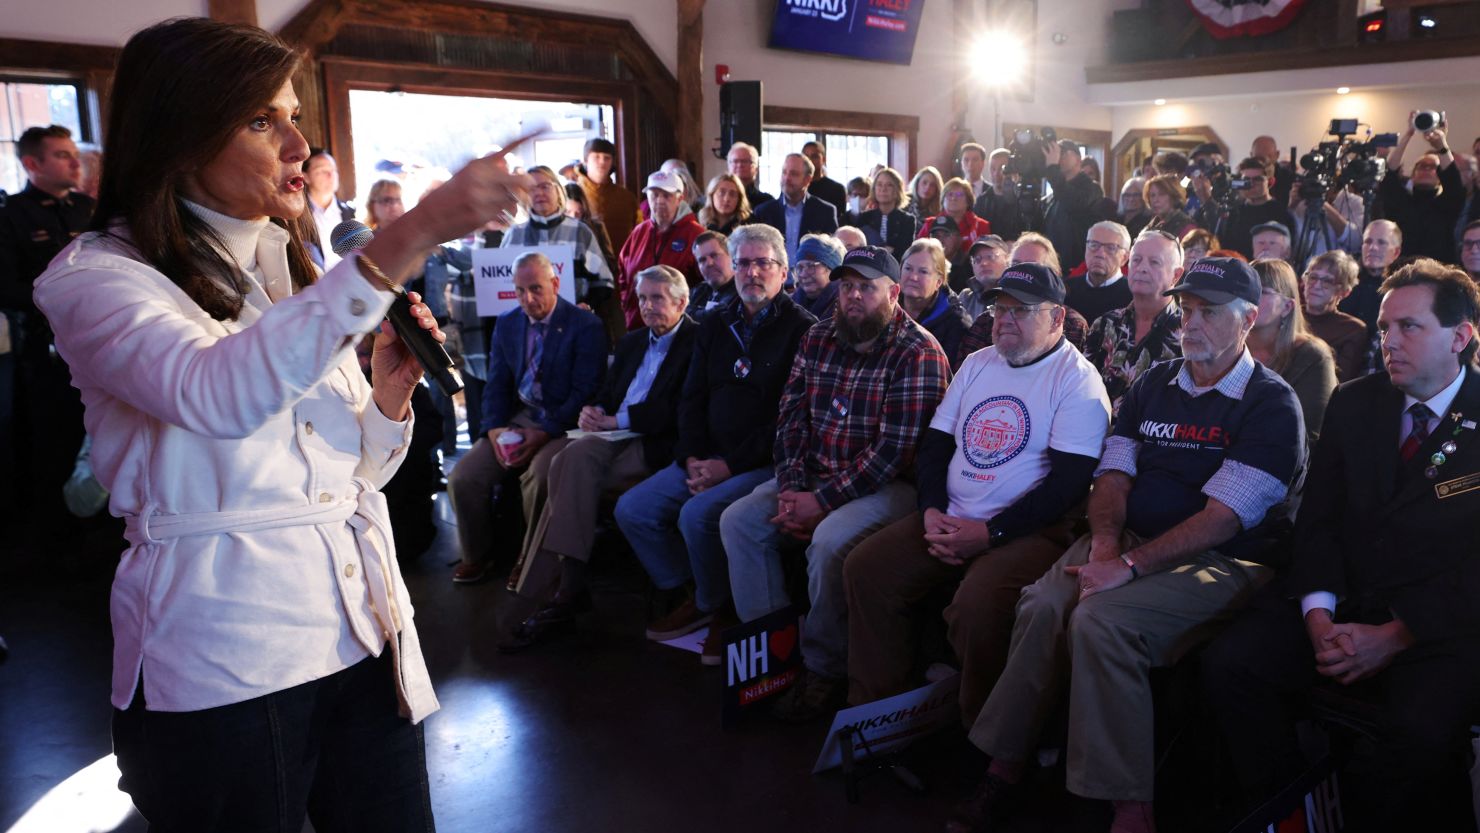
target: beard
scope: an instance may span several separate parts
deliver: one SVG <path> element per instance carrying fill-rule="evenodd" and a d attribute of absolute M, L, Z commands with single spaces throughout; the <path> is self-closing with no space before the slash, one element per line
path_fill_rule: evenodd
<path fill-rule="evenodd" d="M 886 329 L 892 317 L 893 310 L 892 305 L 886 305 L 868 314 L 856 326 L 849 321 L 845 312 L 840 308 L 835 311 L 834 318 L 835 332 L 839 341 L 846 346 L 851 347 L 873 341 Z"/>

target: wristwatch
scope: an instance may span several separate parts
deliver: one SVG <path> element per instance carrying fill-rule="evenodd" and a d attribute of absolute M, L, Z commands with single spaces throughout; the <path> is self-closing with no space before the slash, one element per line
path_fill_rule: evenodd
<path fill-rule="evenodd" d="M 1132 581 L 1139 578 L 1139 571 L 1137 566 L 1128 553 L 1122 553 L 1119 557 L 1122 562 L 1130 569 Z"/>
<path fill-rule="evenodd" d="M 1003 543 L 1007 538 L 1007 530 L 998 528 L 991 527 L 990 524 L 986 524 L 988 529 L 990 545 L 994 547 Z"/>

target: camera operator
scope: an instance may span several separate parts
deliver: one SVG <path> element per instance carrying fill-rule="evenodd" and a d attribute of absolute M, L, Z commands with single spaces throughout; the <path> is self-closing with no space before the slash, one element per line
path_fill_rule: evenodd
<path fill-rule="evenodd" d="M 1401 163 L 1405 150 L 1417 131 L 1414 124 L 1415 113 L 1411 113 L 1408 127 L 1390 153 L 1388 160 L 1388 170 L 1379 187 L 1382 215 L 1394 221 L 1402 232 L 1403 244 L 1402 256 L 1428 257 L 1447 263 L 1455 262 L 1453 232 L 1464 203 L 1464 185 L 1448 142 L 1442 115 L 1433 126 L 1421 134 L 1430 147 L 1413 165 L 1411 177 L 1404 177 Z"/>
<path fill-rule="evenodd" d="M 1043 148 L 1044 157 L 1047 167 L 1045 177 L 1053 192 L 1045 202 L 1043 233 L 1053 242 L 1065 267 L 1071 270 L 1083 262 L 1085 251 L 1084 243 L 1089 227 L 1097 221 L 1096 208 L 1105 195 L 1101 186 L 1079 168 L 1082 158 L 1078 146 L 1071 140 L 1066 139 L 1055 142 L 1045 142 Z"/>
<path fill-rule="evenodd" d="M 1256 138 L 1251 145 L 1250 156 L 1262 159 L 1271 163 L 1273 170 L 1271 174 L 1270 191 L 1273 198 L 1283 203 L 1289 200 L 1296 175 L 1288 163 L 1282 162 L 1278 142 L 1271 136 L 1264 135 Z"/>
<path fill-rule="evenodd" d="M 1190 163 L 1186 170 L 1186 179 L 1183 183 L 1184 188 L 1190 186 L 1185 211 L 1189 216 L 1196 217 L 1204 205 L 1212 201 L 1213 179 L 1209 174 L 1219 167 L 1225 164 L 1219 145 L 1208 141 L 1194 148 L 1190 156 Z"/>
<path fill-rule="evenodd" d="M 1293 228 L 1296 243 L 1292 250 L 1294 263 L 1304 263 L 1313 257 L 1333 249 L 1350 250 L 1359 246 L 1359 236 L 1355 242 L 1349 236 L 1350 225 L 1346 215 L 1328 200 L 1325 184 L 1317 179 L 1318 171 L 1302 169 L 1303 174 L 1289 191 L 1287 199 L 1289 210 L 1296 222 Z M 1320 217 L 1311 218 L 1311 211 L 1319 201 Z M 1357 211 L 1361 211 L 1362 205 L 1358 196 Z M 1344 188 L 1337 196 L 1348 193 Z"/>
<path fill-rule="evenodd" d="M 1253 256 L 1252 231 L 1254 227 L 1274 221 L 1290 228 L 1296 224 L 1285 203 L 1274 199 L 1270 191 L 1275 164 L 1258 157 L 1248 157 L 1238 164 L 1238 179 L 1229 181 L 1238 202 L 1231 208 L 1226 218 L 1220 217 L 1223 208 L 1215 201 L 1206 201 L 1199 213 L 1199 224 L 1215 232 L 1227 248 L 1235 250 L 1248 257 Z"/>

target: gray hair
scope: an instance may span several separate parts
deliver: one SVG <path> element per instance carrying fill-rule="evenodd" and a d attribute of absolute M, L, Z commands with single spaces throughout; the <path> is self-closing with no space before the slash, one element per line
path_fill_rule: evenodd
<path fill-rule="evenodd" d="M 1249 301 L 1243 298 L 1233 298 L 1225 305 L 1241 319 L 1247 316 L 1248 313 L 1258 309 L 1258 304 Z"/>
<path fill-rule="evenodd" d="M 741 141 L 736 141 L 729 149 L 726 154 L 726 159 L 737 149 L 748 149 L 758 163 L 761 155 L 759 149 L 748 143 Z"/>
<path fill-rule="evenodd" d="M 552 277 L 556 277 L 552 263 L 546 255 L 537 251 L 528 251 L 518 256 L 514 262 L 513 268 L 516 272 L 527 264 L 533 264 L 542 268 L 542 272 Z"/>
<path fill-rule="evenodd" d="M 789 269 L 789 265 L 785 241 L 780 231 L 769 225 L 761 223 L 738 226 L 729 238 L 729 252 L 732 259 L 738 259 L 738 252 L 741 246 L 750 243 L 766 245 L 770 250 L 772 258 L 778 261 L 783 272 Z"/>
<path fill-rule="evenodd" d="M 649 280 L 662 283 L 667 285 L 670 298 L 675 301 L 688 299 L 690 294 L 688 283 L 684 275 L 674 267 L 660 264 L 641 270 L 635 277 L 634 286 L 645 280 Z"/>
<path fill-rule="evenodd" d="M 1117 222 L 1109 220 L 1105 220 L 1096 223 L 1090 227 L 1089 232 L 1097 230 L 1109 231 L 1115 233 L 1119 237 L 1120 243 L 1120 247 L 1128 252 L 1132 244 L 1132 240 L 1128 230 L 1125 226 Z"/>
<path fill-rule="evenodd" d="M 1150 239 L 1160 239 L 1171 243 L 1174 251 L 1173 268 L 1180 268 L 1184 263 L 1184 251 L 1181 241 L 1174 235 L 1163 230 L 1149 228 L 1142 231 L 1136 238 L 1136 243 Z"/>

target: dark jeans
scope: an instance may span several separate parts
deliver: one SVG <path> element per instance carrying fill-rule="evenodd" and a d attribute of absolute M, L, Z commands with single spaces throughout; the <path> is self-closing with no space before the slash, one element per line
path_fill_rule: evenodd
<path fill-rule="evenodd" d="M 227 833 L 301 833 L 306 815 L 319 833 L 434 831 L 425 761 L 423 727 L 398 716 L 389 650 L 379 658 L 368 659 L 328 677 L 240 703 L 191 712 L 146 711 L 141 686 L 128 710 L 114 712 L 113 731 L 115 749 L 122 774 L 121 785 L 150 824 L 150 833 Z"/>

